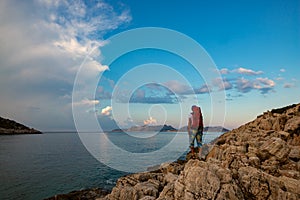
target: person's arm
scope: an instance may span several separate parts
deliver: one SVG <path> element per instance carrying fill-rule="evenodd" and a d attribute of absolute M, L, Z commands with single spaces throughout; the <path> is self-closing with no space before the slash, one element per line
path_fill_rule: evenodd
<path fill-rule="evenodd" d="M 191 123 L 191 118 L 189 116 L 188 121 L 188 133 L 190 133 Z"/>
<path fill-rule="evenodd" d="M 202 113 L 201 115 L 201 120 L 200 118 L 201 122 L 202 127 L 201 125 L 200 130 L 202 133 L 204 129 L 203 118 Z"/>

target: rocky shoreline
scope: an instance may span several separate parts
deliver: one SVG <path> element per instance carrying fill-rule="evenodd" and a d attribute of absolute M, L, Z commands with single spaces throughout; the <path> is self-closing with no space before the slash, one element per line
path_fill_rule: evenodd
<path fill-rule="evenodd" d="M 20 129 L 22 130 L 14 129 L 6 129 L 0 128 L 0 135 L 9 135 L 24 134 L 41 134 L 43 133 L 34 129 Z"/>
<path fill-rule="evenodd" d="M 214 146 L 210 148 L 204 159 L 192 159 L 190 152 L 187 156 L 187 160 L 162 164 L 156 171 L 138 173 L 119 178 L 115 186 L 110 193 L 105 196 L 97 197 L 90 199 L 105 200 L 128 200 L 132 199 L 149 200 L 171 200 L 175 199 L 179 200 L 183 199 L 187 200 L 200 199 L 234 199 L 238 200 L 243 199 L 296 199 L 300 199 L 300 104 L 296 104 L 290 106 L 265 112 L 254 120 L 238 128 L 224 134 L 217 139 Z M 75 199 L 82 199 L 79 194 Z"/>
<path fill-rule="evenodd" d="M 100 189 L 102 188 L 94 188 L 92 189 L 88 189 L 77 191 L 73 191 L 67 194 L 59 194 L 49 198 L 43 200 L 89 200 L 104 197 L 110 193 L 111 191 Z"/>
<path fill-rule="evenodd" d="M 39 131 L 16 122 L 12 120 L 7 119 L 0 117 L 0 135 L 8 135 L 25 134 L 40 134 L 43 133 Z"/>

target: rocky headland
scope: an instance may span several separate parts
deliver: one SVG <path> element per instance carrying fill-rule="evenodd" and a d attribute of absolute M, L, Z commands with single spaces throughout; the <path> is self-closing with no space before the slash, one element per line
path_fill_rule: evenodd
<path fill-rule="evenodd" d="M 183 199 L 187 200 L 192 199 L 274 199 L 300 199 L 300 104 L 298 104 L 279 109 L 268 111 L 259 116 L 255 120 L 224 134 L 215 141 L 215 144 L 204 160 L 196 159 L 191 159 L 181 163 L 177 162 L 162 165 L 157 171 L 133 174 L 120 178 L 110 194 L 102 198 L 97 198 L 104 200 L 126 199 L 160 200 Z"/>
<path fill-rule="evenodd" d="M 186 160 L 162 164 L 156 171 L 138 173 L 119 178 L 116 185 L 108 195 L 93 199 L 104 200 L 155 200 L 168 200 L 219 199 L 228 199 L 233 200 L 250 199 L 277 200 L 292 199 L 296 200 L 300 198 L 300 104 L 286 107 L 265 112 L 254 120 L 238 128 L 224 134 L 214 141 L 214 145 L 210 147 L 207 155 L 202 159 L 197 158 L 192 159 L 189 152 Z"/>
<path fill-rule="evenodd" d="M 26 126 L 16 122 L 12 120 L 7 119 L 0 117 L 0 135 L 6 135 L 23 134 L 41 134 L 41 132 L 32 128 L 30 128 Z"/>

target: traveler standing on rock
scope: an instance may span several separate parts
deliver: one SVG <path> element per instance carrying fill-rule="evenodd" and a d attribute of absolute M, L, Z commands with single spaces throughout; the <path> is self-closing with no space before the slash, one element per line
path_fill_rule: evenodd
<path fill-rule="evenodd" d="M 195 151 L 194 144 L 195 138 L 196 140 L 197 146 L 199 150 L 199 156 L 201 159 L 202 151 L 202 144 L 203 126 L 203 117 L 201 112 L 201 108 L 195 105 L 193 105 L 191 109 L 192 109 L 192 112 L 189 117 L 188 122 L 188 126 L 189 142 L 192 155 L 194 155 Z"/>

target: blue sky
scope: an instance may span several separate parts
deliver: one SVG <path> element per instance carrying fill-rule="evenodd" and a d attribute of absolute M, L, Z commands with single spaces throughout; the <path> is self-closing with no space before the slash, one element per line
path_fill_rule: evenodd
<path fill-rule="evenodd" d="M 74 130 L 72 107 L 81 107 L 83 111 L 95 116 L 103 129 L 111 129 L 118 125 L 122 127 L 135 125 L 167 123 L 176 126 L 185 124 L 192 104 L 197 103 L 202 107 L 206 125 L 223 125 L 229 128 L 234 128 L 253 119 L 266 110 L 299 102 L 300 46 L 300 1 L 185 1 L 132 0 L 106 1 L 31 0 L 26 2 L 15 0 L 2 0 L 0 4 L 0 93 L 0 116 L 10 118 L 42 130 Z M 172 53 L 156 49 L 145 49 L 137 50 L 121 56 L 111 64 L 106 63 L 110 38 L 125 31 L 144 27 L 159 27 L 174 30 L 191 38 L 203 47 L 216 65 L 216 78 L 206 79 L 197 73 L 187 61 Z M 88 84 L 89 78 L 97 76 L 99 80 L 94 98 L 87 97 L 82 91 L 83 100 L 72 102 L 74 80 L 85 59 L 84 83 Z M 211 97 L 220 94 L 225 96 L 218 105 L 212 104 Z M 124 95 L 129 95 L 129 102 L 121 102 Z M 224 107 L 226 112 L 219 116 L 211 117 L 223 111 Z M 151 79 L 151 82 L 142 81 Z M 135 69 L 134 73 L 128 73 Z"/>

